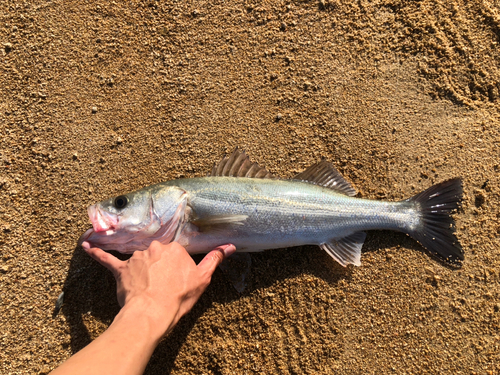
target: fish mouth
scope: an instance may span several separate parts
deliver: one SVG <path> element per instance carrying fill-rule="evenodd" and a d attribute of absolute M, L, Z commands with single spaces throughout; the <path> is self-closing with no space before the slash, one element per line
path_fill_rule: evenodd
<path fill-rule="evenodd" d="M 116 233 L 114 229 L 110 229 L 104 232 L 97 232 L 93 229 L 95 228 L 89 228 L 85 233 L 81 235 L 78 241 L 78 245 L 82 247 L 83 242 L 89 242 L 92 246 L 96 244 L 90 239 L 97 233 L 98 233 L 102 236 L 103 234 L 105 237 Z"/>
<path fill-rule="evenodd" d="M 114 233 L 114 231 L 118 223 L 118 219 L 117 215 L 101 211 L 98 205 L 91 205 L 88 209 L 88 214 L 93 227 L 94 232 L 98 233 L 101 232 L 106 232 L 106 234 L 110 234 Z"/>
<path fill-rule="evenodd" d="M 93 234 L 96 233 L 104 234 L 108 236 L 114 234 L 116 227 L 118 223 L 118 219 L 117 215 L 109 214 L 105 212 L 101 211 L 98 205 L 91 205 L 88 209 L 89 218 L 92 224 L 93 228 L 88 229 L 85 233 L 81 235 L 78 241 L 78 245 L 81 246 L 83 242 L 88 241 Z"/>

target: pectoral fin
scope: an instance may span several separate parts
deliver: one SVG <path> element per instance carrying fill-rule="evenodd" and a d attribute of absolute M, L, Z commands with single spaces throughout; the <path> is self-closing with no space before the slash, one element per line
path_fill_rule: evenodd
<path fill-rule="evenodd" d="M 321 244 L 320 247 L 324 250 L 345 268 L 348 264 L 353 264 L 357 266 L 361 266 L 361 249 L 366 237 L 366 232 L 357 232 L 346 237 Z"/>
<path fill-rule="evenodd" d="M 244 224 L 248 216 L 246 215 L 215 215 L 200 219 L 196 219 L 191 221 L 191 223 L 198 227 L 200 232 L 205 232 L 209 230 L 219 230 L 226 229 L 232 226 L 240 226 Z"/>

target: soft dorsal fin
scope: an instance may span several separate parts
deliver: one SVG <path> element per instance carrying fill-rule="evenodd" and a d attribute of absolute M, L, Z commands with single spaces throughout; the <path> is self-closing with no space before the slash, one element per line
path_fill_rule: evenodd
<path fill-rule="evenodd" d="M 256 163 L 252 163 L 244 151 L 240 151 L 237 147 L 230 156 L 225 156 L 218 164 L 214 164 L 210 176 L 217 176 L 236 177 L 259 178 L 266 178 L 272 179 L 277 178 L 265 169 L 266 168 L 261 167 Z"/>
<path fill-rule="evenodd" d="M 322 161 L 311 166 L 294 177 L 293 179 L 307 181 L 332 189 L 349 196 L 356 196 L 356 191 L 350 183 L 335 169 L 331 163 L 323 159 Z"/>

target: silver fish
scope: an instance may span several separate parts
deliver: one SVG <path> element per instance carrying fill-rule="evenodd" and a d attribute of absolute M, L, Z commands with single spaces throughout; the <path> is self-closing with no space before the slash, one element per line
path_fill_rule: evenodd
<path fill-rule="evenodd" d="M 233 243 L 239 252 L 249 252 L 303 245 L 318 245 L 343 266 L 350 264 L 360 265 L 361 249 L 366 236 L 365 230 L 394 230 L 408 234 L 419 242 L 433 254 L 453 264 L 464 260 L 463 252 L 454 232 L 454 220 L 450 215 L 457 208 L 462 196 L 462 183 L 458 177 L 433 186 L 409 199 L 397 202 L 392 202 L 355 198 L 356 191 L 328 161 L 321 161 L 289 180 L 278 179 L 255 163 L 251 163 L 244 152 L 236 150 L 214 167 L 209 177 L 173 180 L 154 185 L 92 205 L 87 209 L 93 227 L 82 235 L 79 242 L 87 241 L 91 246 L 127 253 L 146 249 L 154 239 L 166 244 L 176 240 L 191 253 L 203 253 L 222 244 Z"/>

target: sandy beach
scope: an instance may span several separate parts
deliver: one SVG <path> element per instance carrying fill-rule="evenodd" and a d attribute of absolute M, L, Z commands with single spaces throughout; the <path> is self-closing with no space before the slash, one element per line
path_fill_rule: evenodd
<path fill-rule="evenodd" d="M 500 6 L 497 0 L 473 1 L 286 1 L 85 1 L 37 0 L 29 2 L 0 2 L 0 374 L 46 374 L 105 331 L 119 310 L 113 276 L 76 246 L 79 236 L 91 226 L 86 211 L 89 204 L 165 180 L 207 175 L 213 164 L 237 147 L 245 149 L 250 158 L 281 178 L 289 178 L 325 157 L 357 188 L 360 197 L 395 201 L 407 198 L 434 184 L 455 177 L 463 177 L 464 199 L 455 217 L 465 257 L 462 267 L 450 267 L 431 257 L 423 247 L 404 234 L 386 231 L 368 231 L 360 266 L 343 268 L 317 246 L 282 249 L 252 254 L 252 269 L 245 292 L 238 293 L 220 270 L 194 309 L 156 349 L 145 374 L 500 374 Z M 54 304 L 62 291 L 65 297 L 61 311 L 54 317 Z"/>

